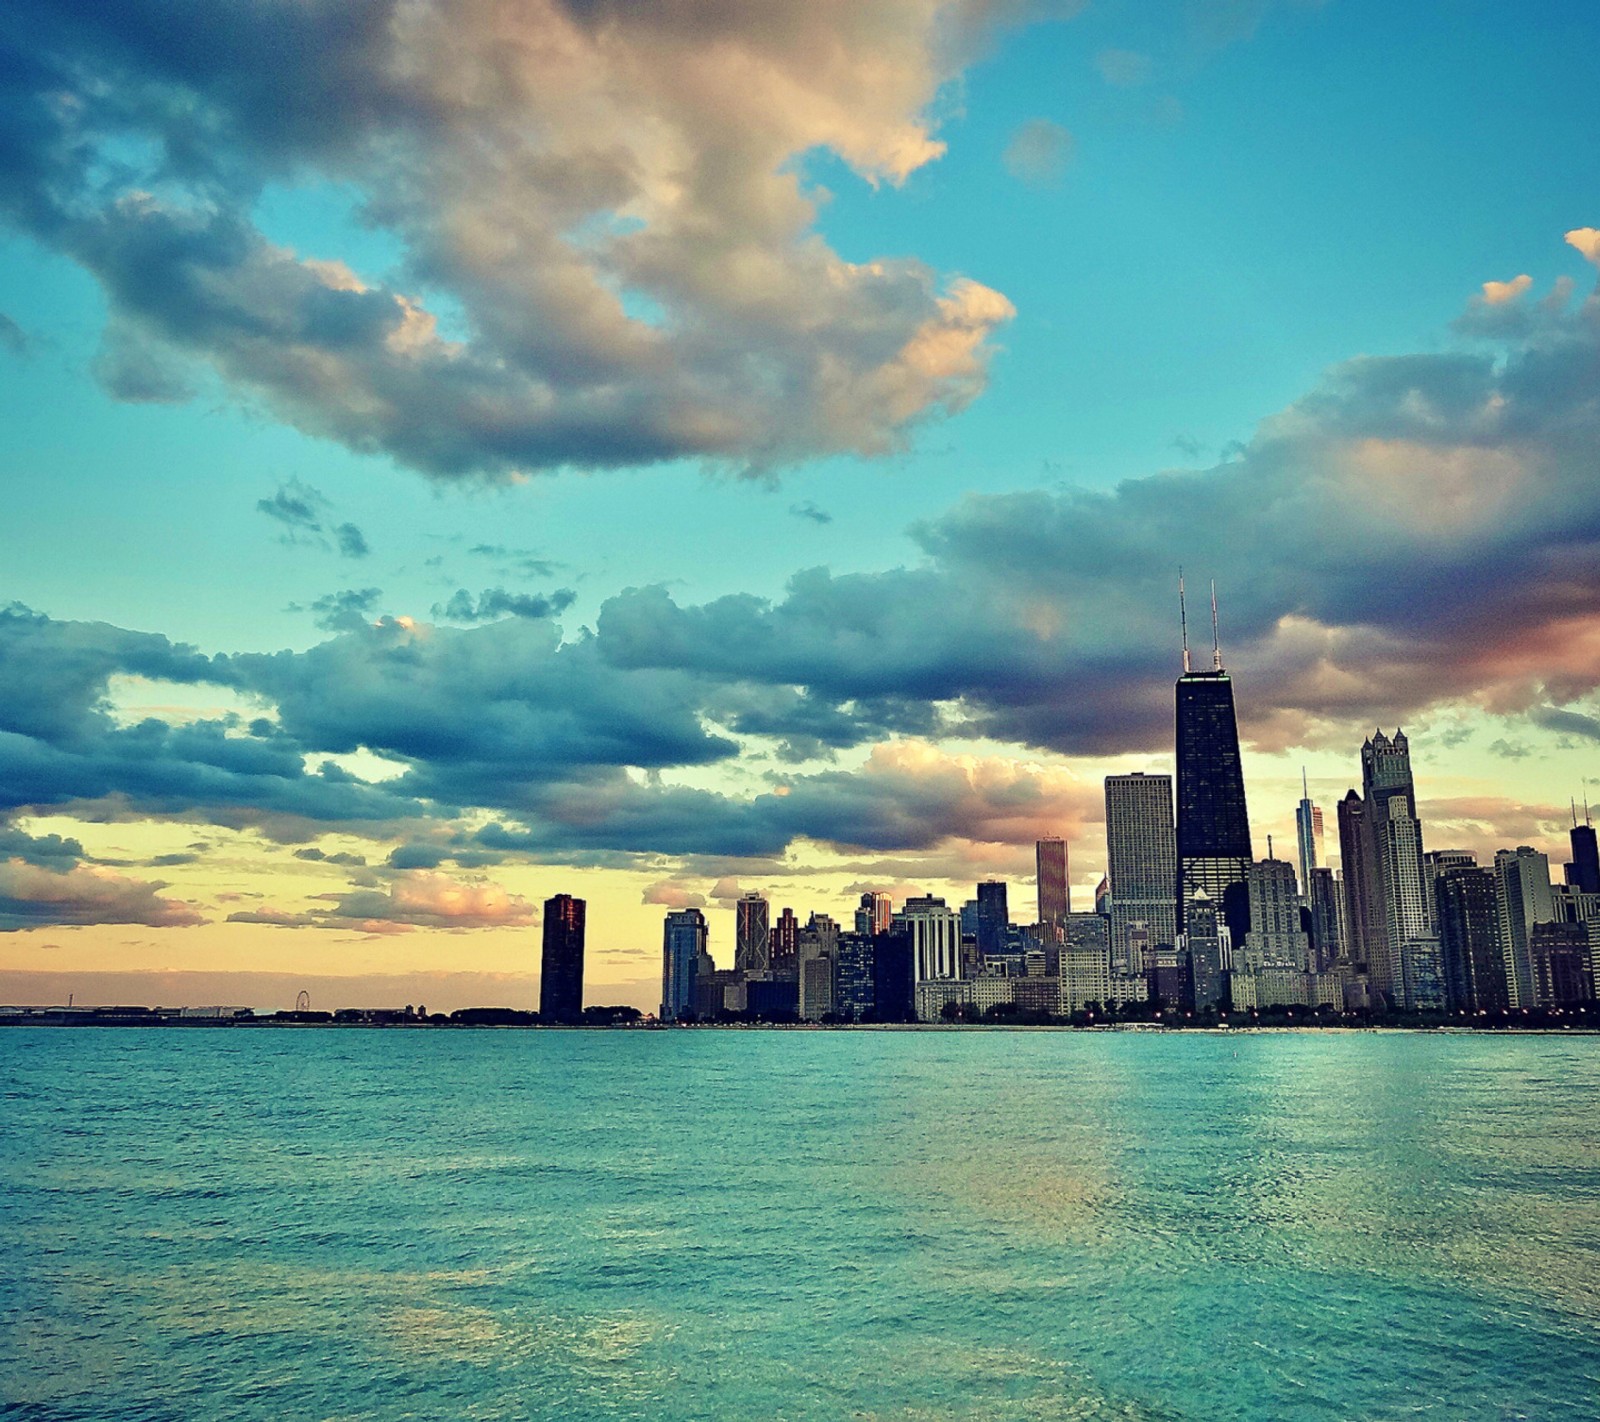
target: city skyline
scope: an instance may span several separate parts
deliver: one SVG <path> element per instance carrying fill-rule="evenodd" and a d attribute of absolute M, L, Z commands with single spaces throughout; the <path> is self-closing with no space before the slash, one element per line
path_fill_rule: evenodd
<path fill-rule="evenodd" d="M 1323 864 L 1336 861 L 1361 740 L 1403 726 L 1425 768 L 1404 815 L 1381 817 L 1391 877 L 1423 847 L 1565 855 L 1570 801 L 1600 800 L 1600 492 L 1592 473 L 1600 220 L 1592 155 L 1530 165 L 1583 132 L 1600 22 L 1558 5 L 1316 3 L 1013 5 L 905 0 L 684 11 L 537 4 L 457 15 L 421 3 L 397 26 L 384 2 L 184 11 L 202 44 L 171 45 L 140 7 L 75 18 L 31 0 L 0 24 L 10 135 L 0 152 L 0 419 L 7 434 L 8 556 L 0 612 L 0 1002 L 96 991 L 111 999 L 292 1003 L 295 993 L 446 1007 L 533 999 L 548 898 L 588 902 L 585 974 L 601 1000 L 659 1007 L 662 915 L 697 909 L 725 968 L 745 895 L 848 918 L 864 891 L 965 901 L 980 882 L 1007 883 L 1012 918 L 1036 900 L 1040 842 L 1062 840 L 1072 905 L 1087 909 L 1108 866 L 1106 776 L 1183 776 L 1172 746 L 1177 570 L 1218 592 L 1253 848 L 1298 863 L 1302 800 L 1324 812 Z M 1387 916 L 1430 913 L 1414 864 Z"/>

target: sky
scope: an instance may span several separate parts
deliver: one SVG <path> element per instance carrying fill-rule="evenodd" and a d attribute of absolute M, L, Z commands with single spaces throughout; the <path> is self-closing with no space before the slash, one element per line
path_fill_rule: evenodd
<path fill-rule="evenodd" d="M 291 1005 L 533 1003 L 542 900 L 560 891 L 588 899 L 588 1000 L 656 1005 L 665 910 L 703 906 L 719 963 L 732 961 L 732 900 L 747 890 L 845 921 L 863 890 L 969 897 L 978 878 L 1008 879 L 1014 919 L 1032 920 L 1034 838 L 1067 837 L 1075 906 L 1087 906 L 1104 867 L 1103 776 L 1170 769 L 1178 577 L 1217 585 L 1224 659 L 1235 680 L 1257 852 L 1291 857 L 1302 770 L 1330 825 L 1373 727 L 1408 732 L 1428 848 L 1538 846 L 1563 862 L 1572 800 L 1600 799 L 1600 153 L 1591 137 L 1600 17 L 1569 3 L 1325 0 L 655 0 L 238 0 L 20 1 L 0 16 L 0 396 L 6 531 L 0 600 L 0 999 Z"/>

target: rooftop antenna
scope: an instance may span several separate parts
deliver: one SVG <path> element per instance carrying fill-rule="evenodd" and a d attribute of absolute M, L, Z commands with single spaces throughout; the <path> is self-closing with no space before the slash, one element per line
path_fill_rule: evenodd
<path fill-rule="evenodd" d="M 1571 807 L 1572 818 L 1574 829 L 1578 824 L 1576 810 L 1575 799 L 1569 799 L 1569 803 Z"/>
<path fill-rule="evenodd" d="M 1303 799 L 1309 800 L 1309 792 L 1306 768 L 1303 765 L 1302 769 L 1303 791 Z"/>
<path fill-rule="evenodd" d="M 1273 837 L 1270 833 L 1268 836 L 1268 861 L 1273 860 L 1275 857 L 1273 846 Z"/>
<path fill-rule="evenodd" d="M 1218 619 L 1215 581 L 1211 580 L 1211 607 L 1213 630 L 1213 641 L 1214 645 L 1213 660 L 1214 670 L 1222 671 L 1222 663 L 1218 630 Z"/>
<path fill-rule="evenodd" d="M 1187 636 L 1186 607 L 1184 580 L 1181 565 L 1179 571 L 1180 619 L 1182 634 L 1183 673 L 1187 676 L 1191 671 L 1191 662 Z"/>

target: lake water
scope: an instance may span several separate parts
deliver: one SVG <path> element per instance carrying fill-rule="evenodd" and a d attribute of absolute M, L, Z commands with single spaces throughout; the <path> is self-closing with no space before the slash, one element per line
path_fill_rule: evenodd
<path fill-rule="evenodd" d="M 1600 1413 L 1600 1038 L 1326 1034 L 1155 1035 L 1052 1032 L 540 1032 L 4 1029 L 0 1040 L 0 1412 L 22 1418 L 752 1418 L 763 1419 L 1592 1418 Z"/>

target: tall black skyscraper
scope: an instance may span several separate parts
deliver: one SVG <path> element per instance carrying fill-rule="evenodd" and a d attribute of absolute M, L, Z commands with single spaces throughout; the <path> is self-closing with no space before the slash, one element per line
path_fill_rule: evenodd
<path fill-rule="evenodd" d="M 540 997 L 540 1016 L 546 1022 L 571 1023 L 581 1022 L 583 1014 L 583 978 L 586 902 L 565 894 L 558 894 L 545 902 L 544 907 Z"/>
<path fill-rule="evenodd" d="M 1216 629 L 1216 605 L 1213 591 L 1213 669 L 1192 671 L 1184 627 L 1184 672 L 1176 685 L 1176 721 L 1178 893 L 1180 924 L 1184 923 L 1184 906 L 1201 888 L 1217 906 L 1237 945 L 1250 928 L 1247 880 L 1253 858 L 1231 679 L 1223 669 Z"/>
<path fill-rule="evenodd" d="M 1585 802 L 1585 824 L 1577 824 L 1574 812 L 1574 825 L 1569 834 L 1572 868 L 1567 878 L 1573 887 L 1583 892 L 1600 894 L 1600 850 L 1595 829 L 1588 821 L 1588 806 Z"/>

